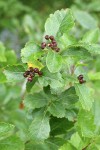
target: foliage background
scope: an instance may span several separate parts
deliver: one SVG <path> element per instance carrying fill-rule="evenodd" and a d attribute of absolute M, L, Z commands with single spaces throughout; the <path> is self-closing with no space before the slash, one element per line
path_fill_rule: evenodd
<path fill-rule="evenodd" d="M 100 0 L 69 0 L 49 0 L 51 1 L 43 0 L 44 1 L 36 0 L 29 0 L 31 1 L 23 0 L 0 0 L 0 41 L 4 44 L 4 48 L 1 43 L 0 49 L 5 49 L 7 64 L 15 64 L 20 62 L 20 51 L 24 46 L 27 41 L 31 40 L 39 42 L 41 42 L 43 33 L 44 33 L 44 24 L 46 19 L 49 15 L 51 13 L 59 9 L 66 8 L 71 8 L 76 19 L 77 20 L 75 29 L 74 30 L 75 35 L 77 39 L 81 39 L 84 33 L 91 29 L 96 29 L 94 28 L 100 27 Z M 26 131 L 25 131 L 27 127 L 29 122 L 27 122 L 26 117 L 31 121 L 31 116 L 27 115 L 25 110 L 23 110 L 19 109 L 19 105 L 22 100 L 24 93 L 24 84 L 22 80 L 22 83 L 16 83 L 18 84 L 12 83 L 13 84 L 4 82 L 0 83 L 0 121 L 3 122 L 8 122 L 15 125 L 18 132 L 17 134 L 20 135 L 21 139 L 23 140 L 27 139 L 26 134 L 25 136 Z M 94 90 L 94 97 L 95 99 L 94 104 L 94 108 L 95 120 L 98 125 L 100 125 L 100 57 L 96 55 L 89 65 L 88 69 L 90 81 L 89 83 L 90 85 Z M 33 92 L 37 92 L 37 91 L 42 88 L 37 86 L 39 85 L 35 85 L 35 86 L 32 90 Z M 4 62 L 0 61 L 0 67 L 5 66 L 6 62 Z M 100 34 L 99 36 L 99 44 L 100 42 Z M 92 24 L 89 24 L 91 20 Z M 11 53 L 8 51 L 11 50 Z M 84 21 L 82 19 L 83 17 Z"/>

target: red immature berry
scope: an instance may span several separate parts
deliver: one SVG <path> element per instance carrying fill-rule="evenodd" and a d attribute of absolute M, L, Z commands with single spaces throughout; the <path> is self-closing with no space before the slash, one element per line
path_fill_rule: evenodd
<path fill-rule="evenodd" d="M 47 40 L 49 40 L 49 35 L 46 35 L 45 38 Z"/>
<path fill-rule="evenodd" d="M 25 72 L 23 75 L 26 79 L 27 75 Z"/>
<path fill-rule="evenodd" d="M 33 78 L 32 77 L 28 77 L 28 82 L 32 82 Z"/>
<path fill-rule="evenodd" d="M 83 79 L 83 75 L 80 75 L 77 77 L 78 79 L 79 80 Z"/>
<path fill-rule="evenodd" d="M 34 72 L 37 73 L 39 73 L 39 69 L 38 68 L 34 68 Z"/>
<path fill-rule="evenodd" d="M 49 38 L 50 40 L 54 40 L 54 36 L 50 36 Z"/>
<path fill-rule="evenodd" d="M 42 76 L 43 74 L 40 70 L 38 73 L 39 76 Z"/>
<path fill-rule="evenodd" d="M 33 70 L 33 67 L 29 67 L 29 69 L 32 73 Z"/>

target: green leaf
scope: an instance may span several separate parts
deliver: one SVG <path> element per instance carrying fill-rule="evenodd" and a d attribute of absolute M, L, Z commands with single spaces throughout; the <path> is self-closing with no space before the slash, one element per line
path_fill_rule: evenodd
<path fill-rule="evenodd" d="M 29 136 L 30 136 L 32 140 L 40 142 L 38 141 L 42 141 L 48 138 L 49 136 L 50 129 L 49 120 L 49 115 L 44 111 L 39 111 L 35 116 L 29 128 Z"/>
<path fill-rule="evenodd" d="M 88 75 L 89 79 L 92 80 L 100 80 L 100 72 L 89 72 Z"/>
<path fill-rule="evenodd" d="M 76 133 L 74 133 L 71 137 L 70 141 L 68 142 L 71 144 L 78 150 L 82 150 L 83 143 L 82 140 L 79 135 L 77 131 Z"/>
<path fill-rule="evenodd" d="M 45 66 L 45 69 L 44 67 L 42 71 L 43 73 L 42 77 L 39 78 L 39 83 L 43 86 L 51 85 L 49 86 L 53 89 L 55 89 L 62 88 L 64 85 L 64 81 L 60 73 L 58 72 L 59 73 L 54 73 L 52 74 Z"/>
<path fill-rule="evenodd" d="M 79 10 L 77 10 L 73 12 L 76 19 L 80 24 L 81 26 L 87 29 L 93 29 L 97 27 L 97 22 L 88 12 Z"/>
<path fill-rule="evenodd" d="M 0 150 L 24 150 L 24 143 L 16 136 L 12 136 L 10 137 L 9 137 L 0 141 Z"/>
<path fill-rule="evenodd" d="M 28 44 L 27 42 L 25 46 L 21 51 L 21 55 L 23 64 L 24 63 L 26 63 L 30 61 L 30 57 L 33 55 L 37 54 L 40 50 L 40 45 L 39 47 L 36 43 L 32 42 L 28 42 Z"/>
<path fill-rule="evenodd" d="M 7 51 L 6 50 L 5 56 L 6 54 L 7 64 L 11 65 L 16 64 L 17 60 L 17 58 L 15 52 L 13 50 Z"/>
<path fill-rule="evenodd" d="M 89 11 L 95 12 L 93 11 L 97 12 L 100 12 L 100 1 L 98 0 L 94 0 L 96 1 L 92 1 L 88 6 Z"/>
<path fill-rule="evenodd" d="M 58 117 L 56 118 L 61 118 L 65 116 L 65 108 L 64 107 L 60 102 L 56 101 L 54 102 L 52 102 L 48 108 L 48 110 L 52 115 Z"/>
<path fill-rule="evenodd" d="M 0 83 L 2 83 L 6 82 L 6 77 L 0 69 Z"/>
<path fill-rule="evenodd" d="M 24 150 L 57 150 L 58 149 L 58 145 L 57 145 L 52 142 L 48 140 L 44 141 L 46 142 L 36 142 L 38 143 L 34 142 L 31 142 L 26 145 L 26 149 Z"/>
<path fill-rule="evenodd" d="M 77 113 L 72 109 L 67 109 L 66 111 L 65 118 L 68 118 L 69 121 L 73 121 L 74 122 L 75 121 L 77 117 Z"/>
<path fill-rule="evenodd" d="M 99 38 L 99 34 L 100 34 L 98 27 L 97 29 L 86 32 L 87 33 L 83 36 L 82 41 L 84 43 L 97 43 Z"/>
<path fill-rule="evenodd" d="M 89 111 L 91 109 L 93 101 L 95 101 L 93 99 L 93 95 L 92 97 L 91 92 L 89 88 L 84 85 L 86 84 L 75 84 L 75 86 L 76 92 L 79 97 L 80 102 L 83 108 L 84 109 Z"/>
<path fill-rule="evenodd" d="M 64 107 L 67 108 L 74 104 L 78 101 L 78 96 L 76 94 L 75 89 L 76 88 L 72 87 L 63 92 L 61 93 L 63 94 L 59 95 L 58 99 L 61 104 L 63 104 Z"/>
<path fill-rule="evenodd" d="M 0 122 L 0 140 L 4 139 L 4 138 L 8 137 L 13 133 L 14 129 L 14 125 L 8 124 L 9 123 Z"/>
<path fill-rule="evenodd" d="M 89 52 L 87 50 L 80 46 L 77 47 L 77 46 L 72 45 L 72 46 L 67 49 L 66 51 L 66 49 L 60 54 L 63 56 L 69 57 L 73 57 L 79 59 L 80 60 L 81 59 L 86 60 L 91 58 L 91 56 Z"/>
<path fill-rule="evenodd" d="M 80 128 L 82 136 L 90 138 L 95 136 L 95 133 L 96 127 L 94 123 L 94 117 L 91 111 L 81 110 L 80 111 L 78 115 L 78 128 Z"/>
<path fill-rule="evenodd" d="M 62 49 L 60 50 L 65 49 L 70 45 L 72 45 L 76 43 L 76 39 L 74 37 L 67 33 L 64 33 L 58 40 L 58 46 Z"/>
<path fill-rule="evenodd" d="M 58 54 L 56 54 L 56 52 L 49 51 L 46 58 L 46 64 L 48 68 L 48 69 L 51 73 L 55 73 L 59 71 L 61 69 L 62 65 L 62 57 Z"/>
<path fill-rule="evenodd" d="M 62 34 L 65 33 L 71 29 L 74 25 L 74 21 L 71 10 L 69 9 L 63 10 L 63 9 L 59 11 L 58 9 L 54 14 L 51 14 L 49 18 L 47 20 L 45 24 L 45 31 L 46 33 L 44 34 L 50 35 L 57 36 L 58 33 Z"/>
<path fill-rule="evenodd" d="M 67 143 L 62 146 L 60 146 L 62 147 L 58 149 L 60 150 L 78 150 L 76 148 L 71 145 L 71 144 L 67 142 Z"/>
<path fill-rule="evenodd" d="M 99 54 L 100 56 L 100 45 L 98 44 L 88 44 L 84 43 L 83 42 L 82 47 L 88 50 L 89 53 L 90 51 L 90 53 L 95 55 Z"/>
<path fill-rule="evenodd" d="M 42 107 L 48 104 L 48 99 L 46 95 L 42 92 L 38 93 L 36 93 L 27 95 L 24 100 L 25 107 L 29 109 L 41 108 Z"/>
<path fill-rule="evenodd" d="M 32 88 L 35 84 L 37 81 L 38 77 L 35 77 L 33 81 L 31 82 L 27 82 L 26 84 L 26 88 L 27 92 L 30 92 Z"/>
<path fill-rule="evenodd" d="M 90 144 L 89 145 L 87 148 L 87 150 L 100 150 L 100 137 L 98 137 Z"/>
<path fill-rule="evenodd" d="M 25 72 L 25 68 L 24 70 L 23 66 L 19 65 L 12 65 L 14 66 L 9 66 L 5 68 L 4 73 L 6 77 L 8 82 L 20 82 L 24 79 L 23 74 Z"/>
<path fill-rule="evenodd" d="M 0 42 L 0 62 L 6 62 L 7 61 L 5 55 L 5 49 L 4 45 Z"/>

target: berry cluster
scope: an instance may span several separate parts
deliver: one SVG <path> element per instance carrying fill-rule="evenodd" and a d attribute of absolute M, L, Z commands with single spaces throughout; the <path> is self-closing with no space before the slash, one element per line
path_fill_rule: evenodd
<path fill-rule="evenodd" d="M 57 47 L 57 43 L 54 37 L 55 36 L 51 36 L 47 35 L 46 34 L 45 39 L 50 42 L 47 43 L 43 42 L 42 44 L 41 42 L 41 47 L 43 50 L 46 46 L 51 48 L 53 50 L 57 52 L 61 51 L 59 50 L 61 49 Z"/>
<path fill-rule="evenodd" d="M 78 78 L 80 84 L 82 84 L 86 82 L 83 78 L 83 75 L 80 75 L 76 78 Z"/>
<path fill-rule="evenodd" d="M 27 80 L 29 81 L 27 82 L 32 82 L 35 75 L 35 74 L 39 74 L 37 75 L 42 76 L 42 72 L 38 70 L 40 69 L 36 68 L 31 67 L 26 71 L 25 72 L 23 75 L 25 78 L 28 78 Z"/>

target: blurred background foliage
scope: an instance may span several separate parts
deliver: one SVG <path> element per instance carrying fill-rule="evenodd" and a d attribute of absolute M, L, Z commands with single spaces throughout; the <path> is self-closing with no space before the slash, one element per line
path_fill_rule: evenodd
<path fill-rule="evenodd" d="M 76 25 L 73 31 L 74 34 L 77 39 L 81 39 L 84 33 L 91 29 L 99 28 L 100 26 L 100 0 L 49 0 L 51 1 L 45 0 L 28 0 L 30 1 L 24 0 L 0 0 L 0 40 L 4 45 L 4 47 L 1 43 L 0 50 L 0 56 L 1 54 L 1 50 L 4 49 L 6 54 L 7 64 L 11 64 L 9 65 L 15 64 L 20 62 L 20 51 L 22 47 L 24 47 L 25 43 L 30 40 L 41 42 L 43 33 L 44 31 L 44 24 L 46 19 L 49 15 L 51 13 L 59 9 L 66 8 L 71 8 L 75 17 L 76 21 Z M 24 130 L 26 130 L 28 123 L 26 120 L 26 116 L 30 121 L 32 119 L 31 116 L 27 116 L 24 110 L 19 109 L 19 105 L 22 100 L 23 92 L 23 87 L 21 83 L 17 83 L 17 86 L 14 82 L 13 84 L 7 83 L 1 83 L 0 86 L 0 121 L 3 121 L 10 122 L 16 125 L 18 132 L 22 138 L 23 139 L 27 138 L 25 134 Z M 95 100 L 94 107 L 95 119 L 100 126 L 100 113 L 100 57 L 97 56 L 91 61 L 88 70 L 89 68 L 89 74 L 90 80 L 91 82 L 89 83 L 94 90 L 95 95 L 94 93 Z M 0 61 L 0 66 L 5 66 L 6 62 L 4 62 Z M 37 90 L 37 86 L 33 88 L 33 92 Z M 2 78 L 6 78 L 3 75 Z M 100 42 L 100 37 L 99 39 L 99 44 Z M 93 76 L 91 75 L 95 75 L 95 77 Z"/>

